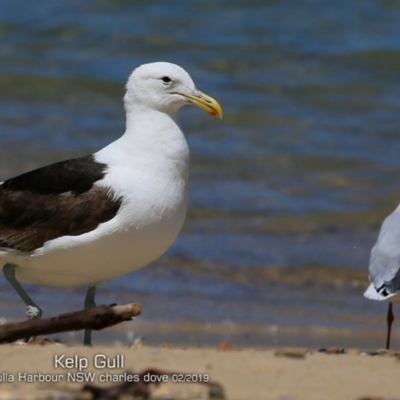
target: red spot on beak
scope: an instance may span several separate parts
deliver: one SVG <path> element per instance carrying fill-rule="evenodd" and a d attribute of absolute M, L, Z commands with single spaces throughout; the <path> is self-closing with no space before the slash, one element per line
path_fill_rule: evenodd
<path fill-rule="evenodd" d="M 217 114 L 218 113 L 214 110 L 210 110 L 208 113 L 213 116 L 216 116 Z"/>

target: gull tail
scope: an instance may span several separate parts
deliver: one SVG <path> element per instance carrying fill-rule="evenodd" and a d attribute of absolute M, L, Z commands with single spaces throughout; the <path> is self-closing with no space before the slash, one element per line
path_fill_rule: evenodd
<path fill-rule="evenodd" d="M 364 297 L 365 297 L 369 299 L 381 301 L 389 299 L 389 298 L 394 296 L 398 293 L 387 293 L 387 291 L 385 289 L 384 292 L 386 292 L 385 295 L 382 294 L 378 292 L 372 282 L 364 293 Z"/>

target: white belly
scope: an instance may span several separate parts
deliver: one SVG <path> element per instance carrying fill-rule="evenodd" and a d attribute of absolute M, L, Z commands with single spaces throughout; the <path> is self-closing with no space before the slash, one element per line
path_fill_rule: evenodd
<path fill-rule="evenodd" d="M 37 284 L 66 287 L 102 281 L 129 273 L 142 267 L 161 256 L 171 245 L 181 229 L 184 219 L 185 209 L 180 209 L 173 217 L 166 220 L 151 221 L 148 225 L 133 225 L 122 230 L 115 229 L 118 220 L 102 224 L 97 231 L 74 237 L 66 237 L 47 242 L 44 247 L 36 251 L 29 256 L 15 254 L 9 261 L 17 264 L 16 276 L 19 281 Z"/>

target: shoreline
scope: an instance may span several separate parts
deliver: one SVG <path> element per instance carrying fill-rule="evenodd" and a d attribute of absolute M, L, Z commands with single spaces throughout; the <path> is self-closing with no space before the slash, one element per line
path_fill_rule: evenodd
<path fill-rule="evenodd" d="M 248 324 L 241 325 L 224 323 L 217 324 L 193 322 L 169 323 L 161 321 L 157 322 L 142 322 L 134 321 L 124 323 L 98 331 L 93 331 L 93 345 L 98 346 L 126 346 L 132 344 L 135 340 L 140 339 L 147 346 L 155 347 L 165 345 L 180 347 L 184 346 L 194 348 L 215 348 L 221 342 L 229 342 L 239 348 L 251 348 L 259 350 L 266 350 L 285 347 L 303 347 L 316 350 L 328 347 L 356 348 L 365 351 L 385 346 L 386 324 L 382 321 L 382 327 L 351 329 L 339 328 L 288 326 L 260 326 Z M 45 336 L 63 344 L 78 346 L 82 344 L 83 337 L 83 331 L 56 334 Z M 392 334 L 392 349 L 400 349 L 400 332 L 395 325 Z"/>
<path fill-rule="evenodd" d="M 215 323 L 207 323 L 192 321 L 177 322 L 154 321 L 136 321 L 128 321 L 97 331 L 93 331 L 93 345 L 98 346 L 127 346 L 139 339 L 147 346 L 156 346 L 169 345 L 178 347 L 185 346 L 195 348 L 214 348 L 221 342 L 229 342 L 240 348 L 253 348 L 259 350 L 266 350 L 285 347 L 303 347 L 316 350 L 328 347 L 356 348 L 365 351 L 383 347 L 385 343 L 386 325 L 384 319 L 379 326 L 370 326 L 351 329 L 316 326 L 284 326 L 270 325 L 236 324 L 227 322 Z M 51 340 L 66 345 L 78 346 L 82 344 L 83 338 L 83 331 L 73 331 L 45 336 Z M 400 349 L 400 332 L 395 323 L 392 333 L 392 349 Z M 18 322 L 19 320 L 8 319 L 1 322 Z"/>

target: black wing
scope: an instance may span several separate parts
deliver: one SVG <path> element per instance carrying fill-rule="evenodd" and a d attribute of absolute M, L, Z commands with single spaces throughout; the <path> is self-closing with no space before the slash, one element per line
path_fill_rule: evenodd
<path fill-rule="evenodd" d="M 0 185 L 0 247 L 25 251 L 31 251 L 42 246 L 46 241 L 67 235 L 79 235 L 94 229 L 101 223 L 112 219 L 117 213 L 123 199 L 113 199 L 105 188 L 94 186 L 95 182 L 102 179 L 105 175 L 107 166 L 94 160 L 93 155 L 80 158 L 71 159 L 46 166 L 7 180 Z"/>

